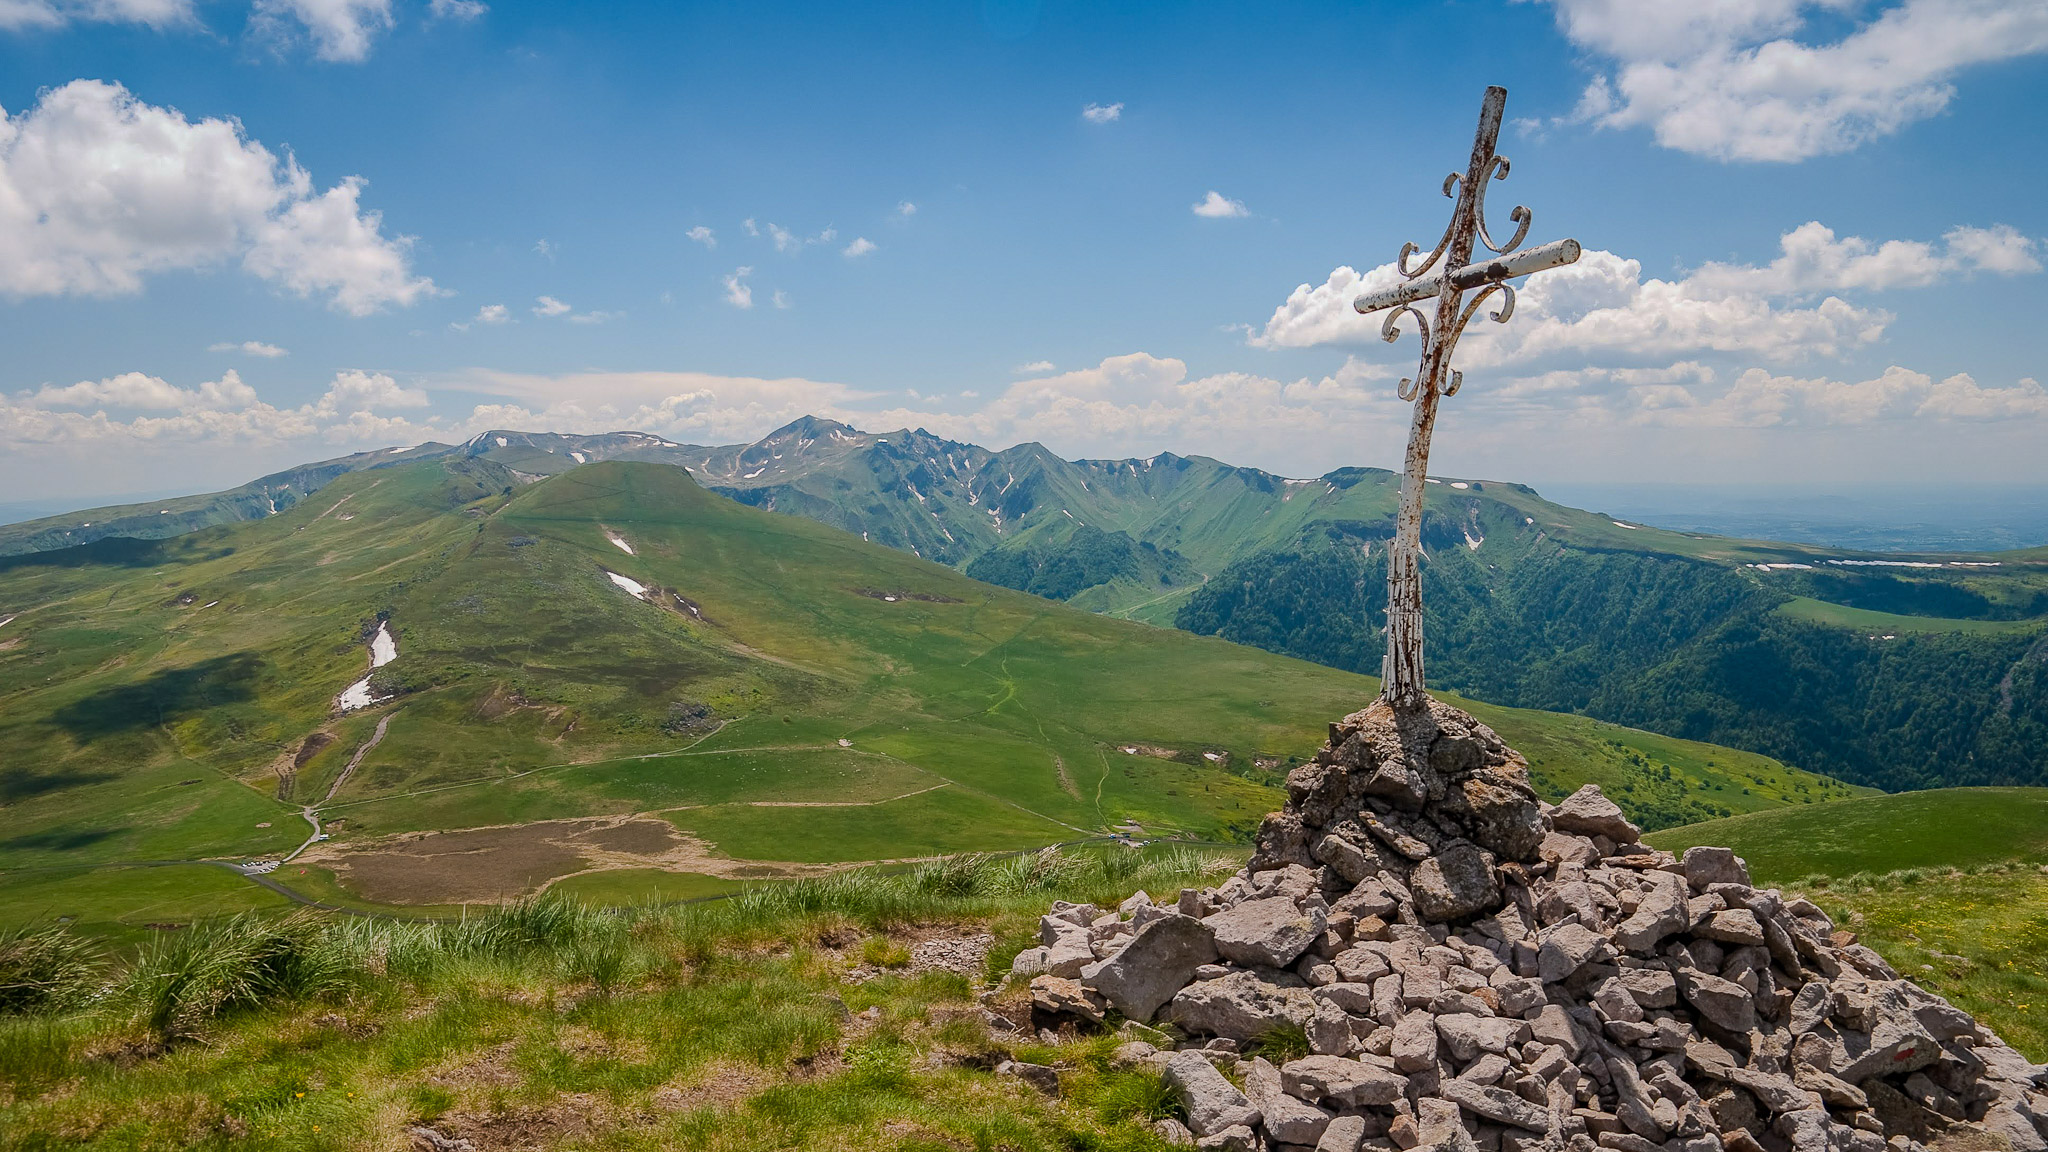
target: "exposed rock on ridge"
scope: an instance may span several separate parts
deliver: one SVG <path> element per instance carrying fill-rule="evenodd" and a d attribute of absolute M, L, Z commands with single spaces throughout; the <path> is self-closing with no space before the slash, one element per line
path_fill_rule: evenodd
<path fill-rule="evenodd" d="M 1681 859 L 1647 847 L 1619 809 L 1590 784 L 1553 809 L 1529 789 L 1526 762 L 1471 716 L 1437 702 L 1405 715 L 1378 703 L 1337 723 L 1316 760 L 1290 774 L 1286 809 L 1267 817 L 1248 868 L 1213 890 L 1184 890 L 1170 907 L 1137 893 L 1115 911 L 1061 904 L 1042 920 L 1041 945 L 1017 957 L 1040 1018 L 1156 1020 L 1188 1038 L 1173 1053 L 1136 1040 L 1119 1050 L 1122 1060 L 1154 1062 L 1185 1099 L 1189 1124 L 1160 1126 L 1205 1148 L 1500 1152 L 1924 1152 L 1925 1146 L 2048 1152 L 2048 1076 L 1960 1010 L 1904 979 L 1807 901 L 1752 887 L 1745 864 L 1726 848 L 1690 848 Z M 1277 1066 L 1239 1053 L 1298 1029 L 1311 1054 Z"/>

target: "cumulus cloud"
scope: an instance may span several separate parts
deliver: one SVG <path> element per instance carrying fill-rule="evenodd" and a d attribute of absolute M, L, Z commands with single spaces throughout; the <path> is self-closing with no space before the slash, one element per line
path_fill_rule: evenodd
<path fill-rule="evenodd" d="M 285 409 L 264 402 L 232 369 L 217 379 L 182 388 L 156 376 L 135 372 L 0 397 L 0 444 L 19 447 L 121 443 L 187 446 L 308 441 L 356 443 L 399 437 L 421 439 L 434 431 L 435 419 L 418 424 L 406 417 L 386 415 L 389 410 L 426 408 L 430 399 L 423 390 L 403 388 L 388 374 L 351 370 L 337 373 L 318 400 Z"/>
<path fill-rule="evenodd" d="M 1091 103 L 1084 106 L 1081 114 L 1083 118 L 1091 123 L 1102 124 L 1113 122 L 1119 119 L 1124 107 L 1122 101 L 1107 105 Z"/>
<path fill-rule="evenodd" d="M 861 256 L 876 250 L 878 246 L 864 237 L 856 237 L 856 239 L 843 250 L 843 254 L 849 258 Z"/>
<path fill-rule="evenodd" d="M 551 296 L 544 295 L 537 298 L 537 302 L 531 309 L 534 315 L 542 317 L 554 317 L 573 311 L 573 306 Z"/>
<path fill-rule="evenodd" d="M 715 248 L 717 244 L 714 232 L 711 228 L 701 225 L 696 225 L 683 234 L 687 239 L 701 244 L 708 249 Z"/>
<path fill-rule="evenodd" d="M 503 304 L 491 304 L 480 307 L 476 315 L 468 321 L 451 322 L 450 327 L 458 331 L 466 331 L 476 325 L 497 326 L 514 322 L 510 316 L 508 306 Z"/>
<path fill-rule="evenodd" d="M 0 29 L 56 28 L 72 22 L 137 23 L 157 28 L 195 22 L 191 0 L 0 0 Z"/>
<path fill-rule="evenodd" d="M 262 358 L 280 358 L 288 355 L 288 351 L 278 345 L 251 340 L 240 342 L 218 342 L 208 346 L 209 352 L 238 352 L 242 354 Z"/>
<path fill-rule="evenodd" d="M 1475 320 L 1458 347 L 1460 367 L 1518 365 L 1560 355 L 1630 358 L 1691 355 L 1703 352 L 1745 353 L 1780 360 L 1809 355 L 1830 355 L 1877 340 L 1892 317 L 1886 311 L 1859 309 L 1832 295 L 1809 307 L 1781 306 L 1762 296 L 1697 291 L 1692 282 L 1642 278 L 1640 263 L 1605 251 L 1589 249 L 1575 265 L 1535 275 L 1519 285 L 1513 322 L 1501 328 Z M 1340 266 L 1320 285 L 1301 284 L 1248 341 L 1255 346 L 1268 348 L 1369 343 L 1380 340 L 1384 315 L 1359 316 L 1350 305 L 1360 292 L 1396 284 L 1400 277 L 1391 263 L 1363 273 Z"/>
<path fill-rule="evenodd" d="M 1679 279 L 1643 278 L 1640 262 L 1601 250 L 1587 250 L 1578 263 L 1519 281 L 1515 317 L 1505 328 L 1475 321 L 1458 348 L 1460 367 L 1521 366 L 1564 357 L 1625 361 L 1725 353 L 1782 361 L 1841 354 L 1880 339 L 1893 318 L 1889 311 L 1853 305 L 1834 293 L 1924 287 L 1975 273 L 2010 275 L 2040 271 L 2039 242 L 2005 226 L 1952 228 L 1939 244 L 1899 240 L 1874 243 L 1859 237 L 1840 237 L 1816 221 L 1784 234 L 1778 258 L 1763 266 L 1710 263 Z M 1359 316 L 1350 305 L 1358 293 L 1398 283 L 1400 276 L 1391 262 L 1363 272 L 1340 266 L 1321 285 L 1301 284 L 1248 339 L 1252 345 L 1267 348 L 1370 343 L 1379 339 L 1384 315 Z"/>
<path fill-rule="evenodd" d="M 391 305 L 406 306 L 438 292 L 431 280 L 413 275 L 408 262 L 409 237 L 384 235 L 380 215 L 359 205 L 363 180 L 353 177 L 317 193 L 306 170 L 245 137 L 238 122 L 220 119 L 189 120 L 173 109 L 144 104 L 119 85 L 79 79 L 42 94 L 34 108 L 0 120 L 0 293 L 14 296 L 134 294 L 153 273 L 216 267 L 238 257 L 244 269 L 303 297 L 324 297 L 335 309 L 360 316 Z"/>
<path fill-rule="evenodd" d="M 746 278 L 752 274 L 751 266 L 740 266 L 732 273 L 723 278 L 724 298 L 729 305 L 746 310 L 753 306 L 752 289 L 746 282 Z"/>
<path fill-rule="evenodd" d="M 431 0 L 429 10 L 432 17 L 436 19 L 447 19 L 465 22 L 476 20 L 488 13 L 488 5 L 479 0 Z"/>
<path fill-rule="evenodd" d="M 901 217 L 908 217 L 914 215 L 918 210 L 918 206 L 914 203 L 906 200 L 899 203 L 896 209 L 897 215 Z"/>
<path fill-rule="evenodd" d="M 337 62 L 359 62 L 367 59 L 375 37 L 393 25 L 391 0 L 255 0 L 251 25 L 262 34 L 284 41 L 304 36 L 312 40 L 317 58 Z"/>
<path fill-rule="evenodd" d="M 1057 371 L 1056 365 L 1050 361 L 1041 359 L 1016 366 L 1012 372 L 1017 375 L 1038 375 Z"/>
<path fill-rule="evenodd" d="M 1688 281 L 1699 291 L 1780 295 L 1851 290 L 1878 290 L 1929 286 L 1955 275 L 1982 271 L 2006 275 L 2040 272 L 2039 242 L 2004 224 L 1989 228 L 1959 227 L 1949 230 L 1940 246 L 1920 241 L 1892 240 L 1876 244 L 1859 237 L 1840 238 L 1817 220 L 1798 227 L 1781 238 L 1782 255 L 1765 267 L 1710 263 L 1701 267 Z"/>
<path fill-rule="evenodd" d="M 1873 378 L 1857 381 L 1777 375 L 1758 368 L 1743 372 L 1727 390 L 1715 395 L 1702 395 L 1696 390 L 1666 385 L 1629 389 L 1619 410 L 1639 423 L 1685 426 L 1752 428 L 1783 426 L 1859 426 L 1896 419 L 1982 421 L 2048 417 L 2048 394 L 2035 379 L 2022 379 L 2010 387 L 1984 387 L 1966 373 L 1939 379 L 1894 364 Z"/>
<path fill-rule="evenodd" d="M 771 302 L 775 308 L 785 310 L 791 307 L 791 301 L 784 290 L 776 289 L 771 293 Z"/>
<path fill-rule="evenodd" d="M 1975 65 L 2048 52 L 2048 7 L 1991 0 L 1910 0 L 1873 10 L 1835 0 L 1757 0 L 1704 4 L 1689 0 L 1552 0 L 1564 35 L 1605 64 L 1584 92 L 1574 118 L 1605 127 L 1649 127 L 1663 146 L 1722 160 L 1793 161 L 1849 150 L 1943 112 L 1955 94 L 1954 78 Z"/>
<path fill-rule="evenodd" d="M 1248 211 L 1242 202 L 1224 197 L 1215 190 L 1210 190 L 1205 198 L 1191 207 L 1195 215 L 1206 218 L 1224 218 L 1243 217 L 1248 215 Z"/>

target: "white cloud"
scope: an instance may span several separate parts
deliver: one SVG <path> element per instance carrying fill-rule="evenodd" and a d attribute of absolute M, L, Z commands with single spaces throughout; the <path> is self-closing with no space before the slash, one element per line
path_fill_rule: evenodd
<path fill-rule="evenodd" d="M 64 387 L 46 386 L 27 397 L 27 403 L 37 408 L 113 408 L 158 411 L 198 412 L 243 407 L 255 402 L 256 394 L 230 369 L 217 381 L 202 382 L 196 389 L 181 389 L 157 377 L 134 371 L 96 381 L 83 381 Z"/>
<path fill-rule="evenodd" d="M 1958 226 L 1948 232 L 1941 247 L 1921 241 L 1893 240 L 1874 245 L 1861 237 L 1837 238 L 1832 230 L 1813 220 L 1781 237 L 1782 255 L 1765 268 L 1709 263 L 1695 272 L 1688 282 L 1703 291 L 1781 295 L 1848 290 L 1878 290 L 1928 286 L 1958 274 L 1985 271 L 2008 275 L 2041 271 L 2041 264 L 2034 254 L 2040 243 L 2003 224 L 1988 229 Z"/>
<path fill-rule="evenodd" d="M 251 340 L 240 342 L 218 342 L 208 346 L 209 352 L 239 352 L 246 355 L 262 358 L 280 358 L 288 355 L 288 351 L 278 345 Z"/>
<path fill-rule="evenodd" d="M 570 323 L 582 325 L 599 325 L 621 317 L 625 313 L 593 310 L 568 317 Z"/>
<path fill-rule="evenodd" d="M 1091 103 L 1084 106 L 1081 116 L 1091 123 L 1102 124 L 1113 122 L 1119 119 L 1124 107 L 1124 103 L 1118 102 L 1107 105 Z"/>
<path fill-rule="evenodd" d="M 1039 375 L 1056 371 L 1056 365 L 1049 361 L 1041 359 L 1016 366 L 1012 372 L 1017 375 Z"/>
<path fill-rule="evenodd" d="M 534 251 L 552 262 L 555 257 L 557 250 L 556 246 L 549 240 L 544 237 L 535 241 Z"/>
<path fill-rule="evenodd" d="M 360 208 L 361 180 L 353 177 L 317 194 L 306 170 L 244 137 L 239 123 L 222 119 L 188 120 L 175 110 L 141 103 L 119 85 L 79 79 L 43 93 L 35 107 L 0 121 L 0 293 L 16 296 L 133 294 L 151 274 L 216 267 L 239 256 L 245 270 L 303 296 L 323 295 L 337 309 L 359 316 L 393 304 L 405 306 L 437 291 L 430 280 L 412 275 L 406 259 L 410 238 L 384 236 L 379 213 Z"/>
<path fill-rule="evenodd" d="M 387 409 L 418 409 L 430 404 L 425 391 L 402 388 L 389 375 L 356 371 L 339 372 L 319 399 L 292 409 L 267 404 L 231 370 L 189 389 L 140 372 L 8 396 L 0 393 L 0 444 L 41 448 L 61 445 L 156 444 L 168 446 L 312 440 L 334 443 L 423 439 L 435 431 L 433 418 L 421 423 L 382 414 Z M 109 412 L 130 413 L 123 418 Z"/>
<path fill-rule="evenodd" d="M 741 224 L 742 230 L 750 237 L 758 237 L 760 232 L 754 219 L 750 217 L 743 220 Z"/>
<path fill-rule="evenodd" d="M 843 254 L 849 258 L 861 256 L 876 250 L 878 246 L 864 237 L 856 237 L 856 239 L 843 250 Z"/>
<path fill-rule="evenodd" d="M 2023 379 L 2008 388 L 1984 388 L 1966 373 L 1936 381 L 1932 376 L 1895 365 L 1871 379 L 1856 381 L 1776 375 L 1759 368 L 1743 372 L 1725 392 L 1704 396 L 1699 389 L 1668 385 L 1629 388 L 1617 401 L 1618 414 L 1635 422 L 1683 427 L 1761 428 L 1782 426 L 1859 427 L 1883 420 L 1942 421 L 2002 421 L 2048 417 L 2048 394 L 2035 379 Z"/>
<path fill-rule="evenodd" d="M 1206 218 L 1224 218 L 1243 217 L 1248 215 L 1248 211 L 1242 202 L 1225 197 L 1211 189 L 1204 200 L 1193 205 L 1192 210 L 1195 215 Z"/>
<path fill-rule="evenodd" d="M 303 298 L 328 293 L 333 307 L 357 316 L 369 315 L 392 303 L 407 307 L 421 298 L 440 294 L 430 280 L 411 276 L 406 256 L 413 238 L 408 236 L 386 237 L 381 234 L 381 212 L 361 210 L 358 197 L 365 181 L 351 176 L 325 193 L 298 201 L 256 226 L 254 246 L 243 256 L 244 269 L 279 283 Z"/>
<path fill-rule="evenodd" d="M 741 266 L 722 279 L 726 302 L 737 308 L 748 309 L 753 306 L 752 289 L 745 281 L 752 271 L 751 266 Z"/>
<path fill-rule="evenodd" d="M 830 243 L 836 239 L 836 229 L 828 227 L 816 234 L 808 237 L 802 236 L 771 222 L 766 225 L 766 232 L 778 252 L 799 252 L 807 246 Z M 753 229 L 753 221 L 750 219 L 742 223 L 750 236 L 760 234 Z"/>
<path fill-rule="evenodd" d="M 479 19 L 488 12 L 488 5 L 480 0 L 431 0 L 429 11 L 432 17 L 438 19 L 450 19 L 467 22 Z"/>
<path fill-rule="evenodd" d="M 537 297 L 537 304 L 530 309 L 534 315 L 542 317 L 554 317 L 573 311 L 573 306 L 550 296 L 544 295 Z"/>
<path fill-rule="evenodd" d="M 697 225 L 688 230 L 684 235 L 687 239 L 702 244 L 708 249 L 716 248 L 717 244 L 713 230 L 707 226 Z"/>
<path fill-rule="evenodd" d="M 1843 0 L 1746 0 L 1705 4 L 1690 0 L 1554 0 L 1563 33 L 1581 47 L 1610 62 L 1583 94 L 1575 118 L 1605 127 L 1649 126 L 1664 146 L 1722 160 L 1791 161 L 1849 150 L 1942 112 L 1954 96 L 1954 77 L 1974 65 L 2048 52 L 2048 6 L 1993 0 L 1909 0 L 1871 12 Z"/>
<path fill-rule="evenodd" d="M 0 29 L 56 28 L 72 22 L 137 23 L 157 28 L 193 23 L 195 19 L 191 0 L 0 0 Z"/>
<path fill-rule="evenodd" d="M 1741 354 L 1778 361 L 1837 355 L 1880 339 L 1893 317 L 1887 311 L 1856 306 L 1832 293 L 1922 287 L 1982 271 L 2007 275 L 2039 271 L 2038 242 L 2006 226 L 1951 229 L 1941 244 L 1840 238 L 1816 221 L 1784 234 L 1779 258 L 1764 266 L 1711 263 L 1676 281 L 1642 277 L 1640 263 L 1602 250 L 1588 250 L 1576 264 L 1521 280 L 1514 319 L 1503 328 L 1476 320 L 1459 346 L 1460 367 L 1525 365 L 1556 358 L 1656 359 L 1715 353 Z M 1363 273 L 1340 266 L 1320 285 L 1301 284 L 1248 339 L 1252 346 L 1274 348 L 1376 342 L 1385 315 L 1358 316 L 1350 303 L 1360 292 L 1398 283 L 1398 273 L 1391 262 Z"/>
<path fill-rule="evenodd" d="M 785 310 L 791 307 L 791 302 L 785 291 L 778 289 L 771 293 L 771 302 L 775 308 Z"/>
<path fill-rule="evenodd" d="M 425 408 L 430 402 L 428 394 L 422 390 L 401 388 L 390 375 L 356 370 L 345 370 L 336 374 L 328 390 L 313 407 L 314 414 L 328 418 L 371 412 L 383 408 Z"/>
<path fill-rule="evenodd" d="M 908 217 L 914 215 L 918 210 L 918 206 L 914 203 L 906 200 L 899 203 L 896 210 L 897 214 L 902 217 Z"/>
<path fill-rule="evenodd" d="M 316 56 L 326 61 L 357 62 L 367 59 L 375 36 L 393 25 L 391 0 L 255 0 L 251 24 L 262 33 L 282 39 L 292 38 L 292 24 L 313 40 Z"/>
<path fill-rule="evenodd" d="M 476 315 L 470 321 L 452 322 L 450 327 L 458 331 L 466 331 L 475 325 L 497 326 L 515 322 L 510 317 L 508 306 L 503 304 L 491 304 L 480 307 Z"/>

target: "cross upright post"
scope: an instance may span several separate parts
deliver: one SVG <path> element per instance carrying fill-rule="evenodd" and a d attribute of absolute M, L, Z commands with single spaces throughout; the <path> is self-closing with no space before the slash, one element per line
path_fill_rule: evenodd
<path fill-rule="evenodd" d="M 1448 367 L 1451 355 L 1467 323 L 1489 296 L 1505 293 L 1503 305 L 1489 317 L 1504 324 L 1512 314 L 1515 298 L 1509 279 L 1571 263 L 1580 257 L 1580 244 L 1568 239 L 1517 252 L 1530 227 L 1529 209 L 1517 205 L 1509 217 L 1519 227 L 1505 245 L 1495 245 L 1487 231 L 1484 208 L 1487 182 L 1508 177 L 1509 160 L 1496 154 L 1497 135 L 1504 115 L 1506 89 L 1487 87 L 1467 171 L 1448 175 L 1442 191 L 1456 200 L 1453 216 L 1440 241 L 1421 263 L 1411 268 L 1408 261 L 1421 250 L 1414 243 L 1403 244 L 1395 265 L 1403 280 L 1392 287 L 1362 294 L 1353 301 L 1358 314 L 1389 310 L 1381 331 L 1388 343 L 1399 337 L 1397 323 L 1404 313 L 1416 322 L 1423 343 L 1417 377 L 1401 380 L 1400 397 L 1414 402 L 1395 532 L 1388 556 L 1387 650 L 1383 666 L 1382 698 L 1395 708 L 1416 708 L 1425 705 L 1420 535 L 1429 451 L 1439 400 L 1457 393 L 1463 374 Z M 1434 324 L 1413 305 L 1433 296 L 1436 300 Z M 1494 254 L 1476 263 L 1471 259 L 1476 240 Z"/>

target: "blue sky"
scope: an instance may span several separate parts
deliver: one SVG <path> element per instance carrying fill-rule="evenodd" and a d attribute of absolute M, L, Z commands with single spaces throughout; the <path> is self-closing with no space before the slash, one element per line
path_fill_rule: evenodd
<path fill-rule="evenodd" d="M 1034 438 L 1067 455 L 1208 454 L 1289 474 L 1398 461 L 1406 417 L 1392 390 L 1417 353 L 1413 334 L 1391 347 L 1343 306 L 1410 239 L 1429 247 L 1449 212 L 1436 187 L 1463 159 L 1484 85 L 1509 87 L 1511 177 L 1489 196 L 1498 223 L 1517 202 L 1534 210 L 1533 242 L 1574 235 L 1588 258 L 1527 291 L 1511 324 L 1467 337 L 1434 462 L 1440 471 L 1535 481 L 2048 481 L 2042 138 L 2048 131 L 2048 9 L 1968 0 L 1367 4 L 526 5 L 445 0 L 0 0 L 0 489 L 21 500 L 223 486 L 289 462 L 500 427 L 595 431 L 632 427 L 702 444 L 751 439 L 806 411 L 877 429 L 912 424 L 997 447 Z"/>

